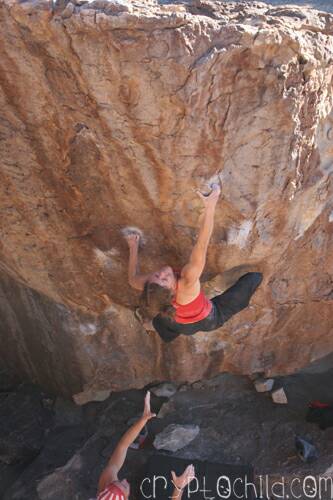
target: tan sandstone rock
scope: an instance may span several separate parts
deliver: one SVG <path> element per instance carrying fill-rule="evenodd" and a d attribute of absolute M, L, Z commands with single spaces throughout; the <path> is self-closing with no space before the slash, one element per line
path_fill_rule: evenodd
<path fill-rule="evenodd" d="M 192 381 L 223 371 L 272 375 L 292 372 L 332 351 L 333 247 L 333 119 L 332 106 L 333 16 L 303 7 L 274 7 L 259 2 L 240 4 L 207 1 L 160 5 L 158 1 L 53 3 L 43 0 L 22 2 L 6 0 L 0 4 L 0 64 L 1 242 L 0 363 L 59 393 L 87 395 L 146 384 L 155 380 Z M 223 185 L 223 197 L 219 204 L 206 269 L 206 279 L 220 273 L 226 279 L 213 286 L 229 286 L 234 267 L 249 266 L 264 272 L 265 278 L 250 307 L 214 333 L 183 337 L 166 346 L 157 335 L 146 333 L 133 314 L 139 296 L 126 284 L 127 248 L 121 230 L 130 225 L 142 230 L 146 241 L 140 252 L 143 272 L 167 262 L 176 267 L 183 265 L 196 238 L 201 205 L 193 190 L 206 188 L 219 177 Z"/>

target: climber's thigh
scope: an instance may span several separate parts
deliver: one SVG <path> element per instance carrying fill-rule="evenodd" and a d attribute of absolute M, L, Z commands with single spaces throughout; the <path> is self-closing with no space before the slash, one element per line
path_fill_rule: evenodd
<path fill-rule="evenodd" d="M 223 293 L 213 298 L 212 301 L 214 305 L 217 309 L 221 318 L 224 322 L 248 306 L 251 297 L 262 281 L 262 273 L 248 273 L 243 276 L 231 287 Z"/>

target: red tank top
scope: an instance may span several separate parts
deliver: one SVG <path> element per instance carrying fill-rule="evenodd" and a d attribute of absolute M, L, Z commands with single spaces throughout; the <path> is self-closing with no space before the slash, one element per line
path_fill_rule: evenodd
<path fill-rule="evenodd" d="M 212 307 L 212 303 L 205 295 L 203 291 L 200 291 L 199 295 L 192 301 L 184 305 L 177 303 L 175 299 L 171 302 L 176 311 L 174 318 L 176 322 L 185 324 L 190 323 L 195 323 L 207 317 L 211 311 Z"/>

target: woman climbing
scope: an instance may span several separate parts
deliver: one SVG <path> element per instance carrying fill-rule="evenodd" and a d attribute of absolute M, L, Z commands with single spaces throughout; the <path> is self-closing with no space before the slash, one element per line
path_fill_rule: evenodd
<path fill-rule="evenodd" d="M 204 213 L 197 241 L 193 248 L 188 262 L 179 273 L 169 266 L 165 266 L 155 272 L 143 275 L 138 273 L 138 252 L 140 235 L 134 232 L 126 236 L 129 248 L 129 260 L 128 277 L 130 285 L 134 288 L 142 291 L 140 303 L 140 314 L 146 319 L 152 320 L 152 325 L 164 341 L 169 342 L 173 340 L 181 334 L 190 335 L 200 331 L 212 331 L 220 327 L 234 315 L 248 306 L 250 299 L 262 280 L 262 274 L 255 272 L 245 274 L 231 287 L 223 293 L 209 300 L 201 289 L 200 278 L 205 266 L 208 246 L 213 231 L 215 208 L 221 192 L 219 185 L 213 185 L 211 193 L 207 196 L 198 193 L 204 204 Z"/>

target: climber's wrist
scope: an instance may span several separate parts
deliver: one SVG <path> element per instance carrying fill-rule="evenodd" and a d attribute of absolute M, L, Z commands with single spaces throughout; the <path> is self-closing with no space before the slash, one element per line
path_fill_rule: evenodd
<path fill-rule="evenodd" d="M 130 252 L 135 253 L 138 251 L 139 245 L 137 242 L 132 242 L 129 244 L 129 248 Z"/>
<path fill-rule="evenodd" d="M 205 207 L 205 213 L 213 215 L 215 212 L 216 206 L 216 202 L 212 202 L 208 204 Z"/>

